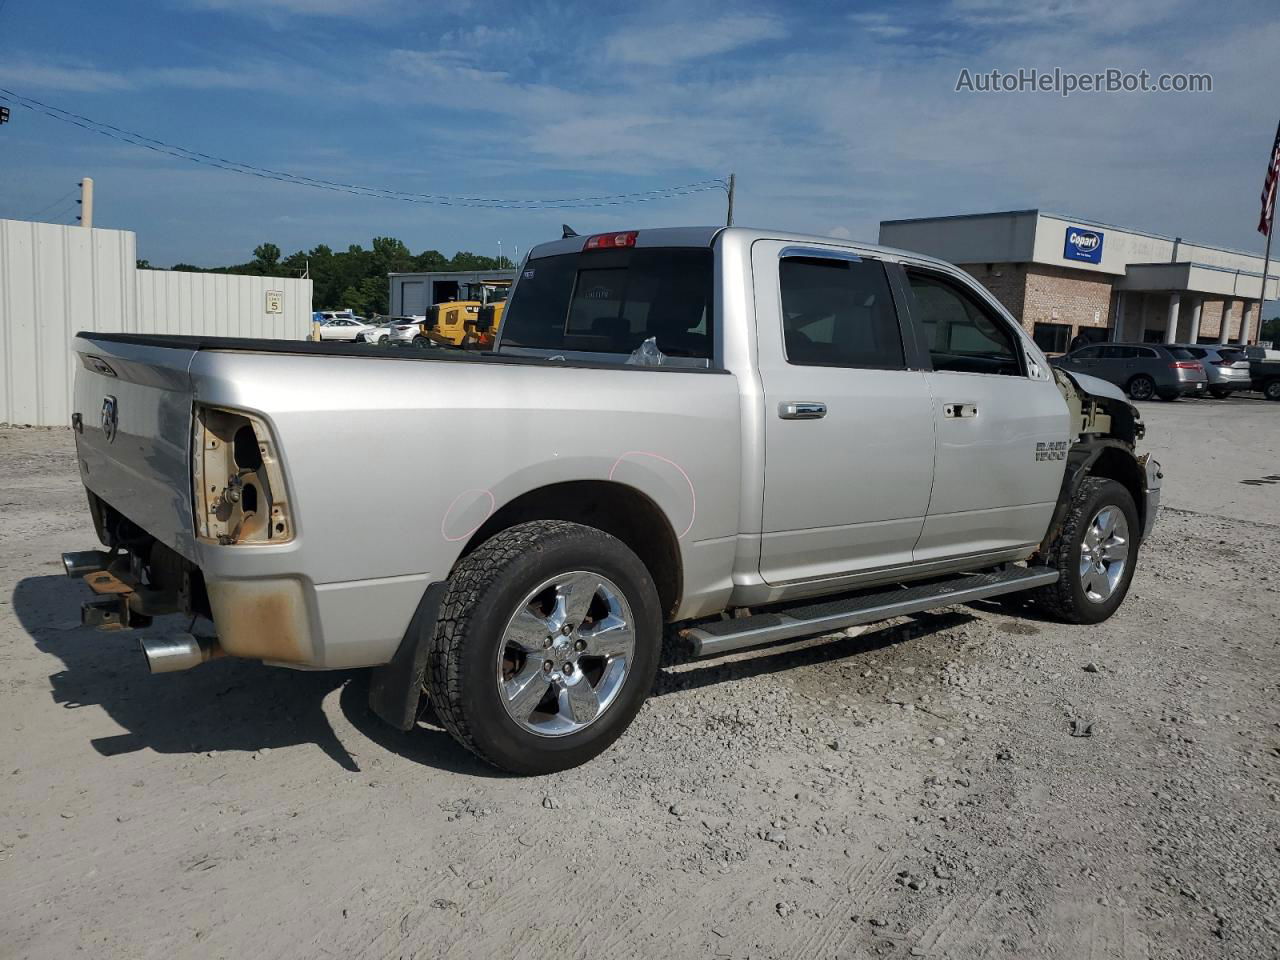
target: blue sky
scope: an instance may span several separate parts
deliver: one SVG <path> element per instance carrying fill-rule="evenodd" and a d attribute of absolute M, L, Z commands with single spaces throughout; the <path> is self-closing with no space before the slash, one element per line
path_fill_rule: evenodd
<path fill-rule="evenodd" d="M 864 4 L 651 2 L 603 3 L 384 0 L 0 0 L 0 87 L 197 151 L 312 177 L 424 193 L 520 199 L 626 193 L 738 174 L 738 222 L 874 240 L 880 219 L 1037 207 L 1262 252 L 1256 228 L 1261 183 L 1278 116 L 1280 13 L 1272 0 L 1212 4 L 1129 0 L 960 0 Z M 128 146 L 19 108 L 0 130 L 0 217 L 75 215 L 71 201 L 52 204 L 86 174 L 96 179 L 96 225 L 137 230 L 139 255 L 157 264 L 242 262 L 265 239 L 290 251 L 324 242 L 339 249 L 377 235 L 398 236 L 412 247 L 494 253 L 556 236 L 563 221 L 580 231 L 723 221 L 724 194 L 714 191 L 652 203 L 577 210 L 474 210 L 349 196 L 228 173 Z M 1215 88 L 1208 94 L 957 94 L 958 72 L 1056 67 L 1081 72 L 1106 69 L 1212 73 Z"/>

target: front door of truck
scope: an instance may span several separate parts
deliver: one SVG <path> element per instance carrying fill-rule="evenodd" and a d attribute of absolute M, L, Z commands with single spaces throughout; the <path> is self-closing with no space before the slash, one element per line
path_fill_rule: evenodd
<path fill-rule="evenodd" d="M 932 496 L 915 556 L 916 562 L 943 561 L 1013 550 L 1037 543 L 1043 538 L 1059 494 L 1069 440 L 1068 409 L 1049 371 L 1030 353 L 1010 322 L 966 282 L 935 269 L 907 267 L 908 307 L 919 341 L 928 349 L 931 371 L 926 375 L 933 398 L 937 445 Z"/>
<path fill-rule="evenodd" d="M 934 442 L 933 408 L 924 373 L 912 363 L 913 350 L 906 348 L 885 264 L 838 248 L 757 241 L 752 256 L 756 307 L 758 363 L 764 398 L 765 471 L 760 572 L 768 584 L 848 579 L 873 570 L 909 564 L 926 515 L 933 474 Z"/>

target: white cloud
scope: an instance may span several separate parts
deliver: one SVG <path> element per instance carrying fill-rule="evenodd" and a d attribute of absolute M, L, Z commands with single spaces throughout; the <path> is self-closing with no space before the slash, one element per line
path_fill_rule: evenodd
<path fill-rule="evenodd" d="M 786 36 L 784 25 L 779 19 L 767 16 L 736 15 L 708 21 L 666 22 L 653 26 L 633 27 L 622 30 L 609 37 L 605 44 L 605 59 L 654 66 L 669 66 L 682 62 L 702 59 L 722 54 L 766 40 L 780 39 Z"/>
<path fill-rule="evenodd" d="M 189 0 L 192 5 L 209 9 L 244 13 L 257 16 L 287 15 L 337 17 L 358 17 L 365 18 L 383 15 L 402 5 L 401 0 Z"/>
<path fill-rule="evenodd" d="M 60 66 L 55 64 L 26 61 L 0 61 L 0 81 L 17 88 L 19 93 L 29 90 L 48 90 L 86 92 L 121 90 L 130 89 L 134 84 L 122 73 L 83 67 Z"/>

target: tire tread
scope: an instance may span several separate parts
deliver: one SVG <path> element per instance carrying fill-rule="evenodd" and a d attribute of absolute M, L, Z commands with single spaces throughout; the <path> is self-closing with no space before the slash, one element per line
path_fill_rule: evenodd
<path fill-rule="evenodd" d="M 461 670 L 461 651 L 473 614 L 479 607 L 484 593 L 507 567 L 559 538 L 586 534 L 608 539 L 608 535 L 594 528 L 560 520 L 541 520 L 516 525 L 498 533 L 460 560 L 455 567 L 434 628 L 427 642 L 427 662 L 424 680 L 429 700 L 441 724 L 459 743 L 479 758 L 495 766 L 502 765 L 486 753 L 471 731 L 464 705 Z"/>
<path fill-rule="evenodd" d="M 1058 570 L 1060 579 L 1053 584 L 1030 591 L 1029 596 L 1038 607 L 1052 616 L 1065 622 L 1076 624 L 1090 622 L 1083 614 L 1073 588 L 1075 572 L 1071 568 L 1071 545 L 1077 541 L 1081 528 L 1092 520 L 1089 508 L 1096 494 L 1113 485 L 1128 494 L 1115 480 L 1087 475 L 1080 483 L 1056 536 L 1050 544 L 1047 553 L 1040 556 L 1040 563 Z"/>

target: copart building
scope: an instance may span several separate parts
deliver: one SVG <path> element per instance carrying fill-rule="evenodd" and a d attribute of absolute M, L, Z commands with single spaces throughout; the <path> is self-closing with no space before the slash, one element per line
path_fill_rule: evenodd
<path fill-rule="evenodd" d="M 1047 352 L 1063 352 L 1078 333 L 1090 339 L 1148 342 L 1255 342 L 1258 336 L 1259 296 L 1262 291 L 1263 257 L 1224 248 L 1036 210 L 881 221 L 879 243 L 928 254 L 957 264 L 980 280 Z M 1267 285 L 1267 299 L 1276 299 L 1280 286 L 1277 265 L 1273 262 Z"/>

